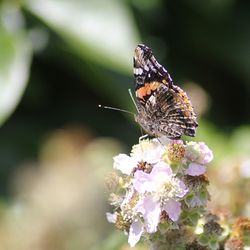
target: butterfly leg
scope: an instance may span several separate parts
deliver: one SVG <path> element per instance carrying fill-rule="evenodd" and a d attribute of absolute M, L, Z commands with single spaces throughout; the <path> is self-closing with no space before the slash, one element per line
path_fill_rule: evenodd
<path fill-rule="evenodd" d="M 139 143 L 144 139 L 150 136 L 147 134 L 144 135 L 140 136 L 139 139 Z"/>

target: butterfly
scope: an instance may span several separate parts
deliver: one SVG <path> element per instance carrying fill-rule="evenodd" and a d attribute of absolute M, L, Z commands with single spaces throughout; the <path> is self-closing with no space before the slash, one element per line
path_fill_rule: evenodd
<path fill-rule="evenodd" d="M 183 135 L 194 137 L 195 135 L 198 124 L 196 120 L 196 114 L 195 114 L 190 100 L 185 92 L 179 87 L 175 85 L 169 73 L 162 65 L 158 63 L 153 54 L 151 49 L 143 44 L 139 44 L 136 48 L 134 54 L 134 67 L 135 89 L 136 101 L 138 112 L 135 116 L 135 120 L 139 123 L 143 130 L 149 135 L 156 137 L 166 136 L 170 139 L 179 139 Z"/>

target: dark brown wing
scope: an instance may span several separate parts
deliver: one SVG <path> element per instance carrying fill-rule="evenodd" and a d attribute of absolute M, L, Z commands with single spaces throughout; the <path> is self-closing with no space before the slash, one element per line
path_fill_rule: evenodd
<path fill-rule="evenodd" d="M 135 88 L 136 90 L 144 86 L 145 84 L 154 81 L 162 82 L 160 81 L 164 78 L 167 84 L 172 85 L 172 80 L 170 75 L 166 69 L 161 65 L 158 63 L 153 54 L 151 49 L 143 44 L 139 44 L 136 48 L 135 50 L 134 57 L 134 70 L 135 84 Z"/>
<path fill-rule="evenodd" d="M 167 136 L 172 139 L 180 138 L 184 134 L 190 136 L 195 136 L 196 128 L 198 125 L 194 111 L 190 101 L 185 92 L 177 86 L 173 85 L 169 88 L 165 87 L 161 87 L 158 93 L 156 103 L 155 111 L 161 110 L 162 116 L 158 118 L 159 120 L 159 132 Z"/>
<path fill-rule="evenodd" d="M 174 85 L 170 88 L 163 84 L 158 82 L 154 84 L 159 86 L 156 88 L 158 89 L 150 88 L 155 90 L 152 90 L 149 95 L 147 95 L 148 99 L 141 99 L 138 103 L 139 112 L 136 117 L 136 120 L 147 133 L 153 136 L 159 137 L 164 135 L 171 139 L 176 139 L 180 138 L 184 134 L 190 136 L 195 136 L 195 130 L 198 125 L 196 121 L 196 116 L 194 112 L 189 99 L 184 91 L 178 87 Z"/>

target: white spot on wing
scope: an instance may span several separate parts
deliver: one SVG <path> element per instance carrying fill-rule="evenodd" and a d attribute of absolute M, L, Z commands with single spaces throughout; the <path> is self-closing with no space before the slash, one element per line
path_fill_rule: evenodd
<path fill-rule="evenodd" d="M 141 75 L 143 72 L 142 68 L 134 68 L 134 74 L 137 75 Z"/>
<path fill-rule="evenodd" d="M 156 99 L 154 95 L 151 95 L 149 99 L 150 103 L 154 105 L 156 104 Z"/>

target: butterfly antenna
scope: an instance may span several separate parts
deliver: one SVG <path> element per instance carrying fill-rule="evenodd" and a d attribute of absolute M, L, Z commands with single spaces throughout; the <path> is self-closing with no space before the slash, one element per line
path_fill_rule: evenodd
<path fill-rule="evenodd" d="M 137 112 L 139 113 L 138 107 L 132 94 L 131 89 L 128 89 L 129 94 L 133 102 L 135 107 L 136 107 Z"/>
<path fill-rule="evenodd" d="M 98 105 L 99 108 L 101 108 L 113 110 L 122 112 L 130 114 L 135 115 L 135 114 L 127 110 L 122 109 L 108 106 Z"/>

